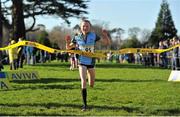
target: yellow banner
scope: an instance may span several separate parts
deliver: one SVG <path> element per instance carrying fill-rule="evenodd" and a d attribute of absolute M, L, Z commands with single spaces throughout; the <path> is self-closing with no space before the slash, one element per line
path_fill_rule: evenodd
<path fill-rule="evenodd" d="M 30 46 L 35 47 L 42 50 L 52 53 L 56 53 L 59 52 L 57 53 L 64 52 L 73 53 L 89 57 L 99 58 L 103 58 L 107 56 L 103 53 L 111 52 L 110 51 L 114 53 L 112 54 L 119 54 L 136 53 L 159 53 L 157 54 L 164 52 L 169 51 L 177 47 L 180 47 L 180 44 L 174 46 L 167 49 L 157 49 L 141 48 L 127 48 L 119 50 L 107 50 L 105 51 L 101 50 L 97 53 L 83 52 L 85 51 L 75 50 L 59 50 L 51 48 L 35 42 L 27 41 L 23 41 L 16 43 L 17 44 L 10 45 L 6 47 L 2 48 L 0 48 L 0 51 L 5 50 L 9 50 L 7 49 L 14 48 L 20 46 Z"/>

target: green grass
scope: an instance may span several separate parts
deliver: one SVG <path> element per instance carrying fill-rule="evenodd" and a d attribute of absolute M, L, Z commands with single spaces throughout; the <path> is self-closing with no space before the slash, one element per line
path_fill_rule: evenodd
<path fill-rule="evenodd" d="M 81 111 L 81 105 L 82 105 L 80 89 L 80 81 L 79 77 L 78 70 L 73 71 L 69 71 L 69 63 L 63 63 L 51 62 L 53 63 L 40 64 L 33 66 L 25 66 L 23 70 L 31 71 L 34 70 L 40 74 L 41 80 L 27 80 L 17 81 L 11 82 L 13 89 L 9 90 L 0 90 L 0 116 L 7 115 L 15 116 L 19 115 L 24 116 L 24 115 L 33 116 L 37 115 L 40 116 L 46 115 L 47 116 L 90 116 L 115 116 L 119 115 L 120 116 L 155 115 L 159 116 L 170 115 L 180 115 L 180 87 L 179 83 L 169 82 L 167 81 L 170 74 L 171 70 L 166 69 L 152 68 L 146 68 L 140 65 L 126 64 L 104 63 L 98 63 L 96 66 L 96 80 L 94 88 L 87 87 L 88 91 L 88 105 L 90 109 L 88 111 L 84 112 Z M 5 71 L 8 71 L 9 66 L 5 66 Z"/>

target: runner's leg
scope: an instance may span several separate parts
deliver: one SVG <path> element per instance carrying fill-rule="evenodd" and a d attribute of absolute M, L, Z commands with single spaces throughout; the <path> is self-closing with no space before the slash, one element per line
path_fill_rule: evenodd
<path fill-rule="evenodd" d="M 87 67 L 82 65 L 81 65 L 79 65 L 79 72 L 81 80 L 81 92 L 82 96 L 83 106 L 82 110 L 85 111 L 87 107 L 87 96 L 86 83 Z"/>
<path fill-rule="evenodd" d="M 93 68 L 89 68 L 87 71 L 88 78 L 90 87 L 94 87 L 95 77 L 95 69 Z"/>

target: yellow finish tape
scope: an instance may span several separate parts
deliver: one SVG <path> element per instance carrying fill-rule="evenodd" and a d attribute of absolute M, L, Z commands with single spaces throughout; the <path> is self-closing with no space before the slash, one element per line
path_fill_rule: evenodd
<path fill-rule="evenodd" d="M 20 46 L 30 46 L 35 47 L 39 49 L 44 50 L 51 53 L 65 52 L 78 54 L 89 57 L 100 58 L 107 57 L 102 53 L 94 53 L 86 52 L 78 50 L 59 50 L 51 48 L 35 42 L 27 41 L 22 41 L 15 44 L 13 44 L 3 48 L 0 48 L 0 51 L 5 50 L 6 50 Z"/>
<path fill-rule="evenodd" d="M 22 41 L 15 44 L 11 45 L 10 45 L 6 47 L 2 48 L 0 48 L 0 51 L 5 50 L 6 50 L 20 46 L 30 46 L 35 47 L 39 49 L 44 50 L 51 53 L 57 53 L 64 52 L 73 53 L 89 57 L 99 58 L 103 58 L 107 56 L 103 53 L 111 52 L 110 51 L 114 53 L 112 54 L 118 54 L 135 53 L 159 53 L 157 54 L 164 52 L 169 51 L 177 47 L 180 47 L 180 44 L 174 46 L 167 49 L 157 49 L 141 48 L 127 48 L 119 50 L 113 51 L 115 50 L 107 50 L 103 51 L 103 50 L 98 51 L 98 53 L 85 52 L 80 50 L 59 50 L 48 47 L 43 45 L 36 42 L 26 41 Z"/>
<path fill-rule="evenodd" d="M 119 50 L 120 55 L 121 54 L 130 53 L 160 53 L 164 52 L 165 49 L 156 49 L 142 48 L 125 48 L 127 49 L 123 49 Z"/>
<path fill-rule="evenodd" d="M 102 58 L 106 57 L 106 55 L 102 53 L 95 53 L 87 52 L 79 50 L 55 50 L 58 52 L 65 52 L 77 54 L 89 57 L 96 58 Z"/>

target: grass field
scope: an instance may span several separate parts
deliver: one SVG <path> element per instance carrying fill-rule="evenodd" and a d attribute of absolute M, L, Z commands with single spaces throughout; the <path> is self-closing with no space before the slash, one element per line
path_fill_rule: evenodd
<path fill-rule="evenodd" d="M 96 80 L 94 88 L 87 87 L 88 89 L 88 102 L 89 110 L 85 112 L 81 111 L 82 102 L 81 99 L 80 81 L 78 73 L 78 70 L 73 71 L 69 71 L 69 63 L 63 63 L 51 62 L 53 63 L 40 64 L 33 66 L 25 66 L 23 70 L 30 71 L 36 71 L 40 74 L 41 80 L 17 81 L 11 82 L 13 89 L 7 91 L 5 90 L 0 90 L 0 115 L 12 115 L 45 116 L 90 116 L 120 116 L 129 115 L 127 116 L 136 115 L 156 115 L 160 116 L 167 115 L 180 115 L 180 83 L 169 82 L 167 81 L 170 74 L 171 70 L 166 69 L 152 68 L 146 68 L 140 65 L 126 64 L 104 63 L 98 63 L 96 66 Z M 5 66 L 5 71 L 9 70 L 9 66 Z"/>

